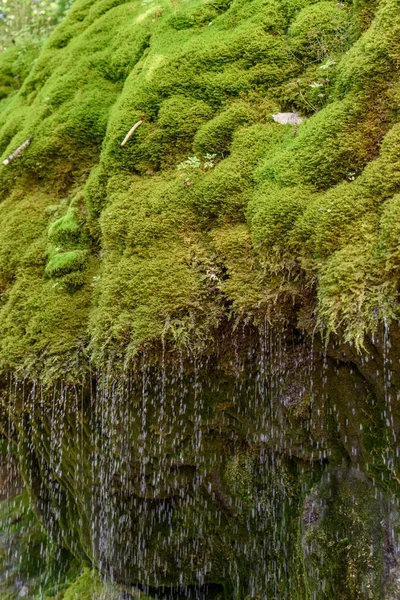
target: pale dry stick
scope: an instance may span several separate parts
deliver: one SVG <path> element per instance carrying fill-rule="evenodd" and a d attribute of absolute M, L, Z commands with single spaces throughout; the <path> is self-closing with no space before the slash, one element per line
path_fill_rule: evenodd
<path fill-rule="evenodd" d="M 121 147 L 123 147 L 127 142 L 133 134 L 135 131 L 143 122 L 144 121 L 140 120 L 133 126 L 127 134 L 123 141 L 121 143 Z"/>
<path fill-rule="evenodd" d="M 20 155 L 30 144 L 33 138 L 33 136 L 31 136 L 20 146 L 10 155 L 6 158 L 3 162 L 4 165 L 8 165 L 10 163 Z"/>

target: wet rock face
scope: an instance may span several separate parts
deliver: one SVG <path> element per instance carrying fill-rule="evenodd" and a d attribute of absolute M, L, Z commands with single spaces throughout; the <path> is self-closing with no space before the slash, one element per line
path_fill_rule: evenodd
<path fill-rule="evenodd" d="M 0 458 L 0 502 L 6 500 L 11 499 L 20 494 L 23 489 L 23 483 L 19 474 L 17 461 L 15 457 L 8 454 L 6 454 Z"/>
<path fill-rule="evenodd" d="M 399 516 L 397 503 L 381 489 L 375 487 L 361 471 L 344 464 L 325 472 L 320 481 L 312 489 L 304 504 L 302 536 L 302 546 L 309 587 L 319 598 L 399 598 L 395 589 L 399 566 L 395 539 L 399 526 Z"/>
<path fill-rule="evenodd" d="M 25 476 L 37 498 L 38 507 L 52 536 L 113 575 L 117 581 L 138 585 L 153 593 L 174 588 L 182 590 L 210 585 L 228 598 L 284 597 L 289 598 L 393 598 L 398 574 L 397 541 L 399 526 L 396 438 L 397 416 L 389 407 L 393 390 L 380 397 L 356 365 L 335 358 L 336 349 L 321 352 L 298 334 L 247 330 L 215 343 L 212 355 L 171 357 L 166 352 L 159 366 L 149 365 L 145 357 L 134 375 L 131 369 L 117 375 L 96 373 L 90 385 L 83 388 L 60 386 L 49 393 L 25 386 L 25 412 L 20 418 L 20 456 Z"/>

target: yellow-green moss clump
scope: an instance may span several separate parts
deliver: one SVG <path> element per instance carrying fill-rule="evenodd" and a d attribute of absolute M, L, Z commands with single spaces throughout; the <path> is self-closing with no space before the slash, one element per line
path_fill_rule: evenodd
<path fill-rule="evenodd" d="M 87 568 L 85 568 L 79 577 L 67 589 L 56 596 L 53 600 L 118 600 L 125 595 L 123 590 L 116 585 L 102 582 L 97 573 Z M 136 590 L 135 597 L 141 600 L 149 600 L 146 595 Z"/>
<path fill-rule="evenodd" d="M 28 46 L 6 50 L 0 57 L 0 147 L 3 160 L 32 135 L 33 141 L 21 156 L 0 170 L 0 332 L 1 367 L 27 371 L 32 365 L 51 366 L 49 374 L 89 353 L 100 358 L 112 351 L 131 354 L 161 339 L 193 344 L 208 338 L 225 319 L 264 319 L 265 314 L 338 332 L 362 345 L 363 335 L 383 319 L 398 318 L 398 195 L 399 191 L 400 1 L 347 2 L 304 0 L 214 0 L 166 1 L 77 0 L 63 23 L 55 30 L 42 51 Z M 275 124 L 272 114 L 297 110 L 306 120 L 299 126 Z M 120 142 L 137 122 L 142 122 L 123 148 Z"/>

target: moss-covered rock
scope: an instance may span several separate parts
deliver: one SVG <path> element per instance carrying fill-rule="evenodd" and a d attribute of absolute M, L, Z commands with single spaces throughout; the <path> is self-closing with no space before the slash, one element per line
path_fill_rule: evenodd
<path fill-rule="evenodd" d="M 345 460 L 388 493 L 398 495 L 396 443 L 400 420 L 394 400 L 400 381 L 397 337 L 399 270 L 398 242 L 399 152 L 399 1 L 343 2 L 304 0 L 193 0 L 183 3 L 164 1 L 78 0 L 40 52 L 29 46 L 7 50 L 0 58 L 0 149 L 3 161 L 33 135 L 30 145 L 0 171 L 0 372 L 3 383 L 11 372 L 12 386 L 2 385 L 2 421 L 13 423 L 23 475 L 54 540 L 126 584 L 142 585 L 150 595 L 195 593 L 230 598 L 285 597 L 303 600 L 324 589 L 313 558 L 304 561 L 301 521 L 305 498 L 312 497 L 323 473 L 338 473 Z M 351 507 L 347 482 L 328 488 L 336 494 L 328 522 L 309 535 L 326 543 L 328 593 L 361 598 L 367 582 L 377 599 L 389 589 L 381 554 L 372 568 L 365 553 L 369 539 L 386 533 L 359 516 L 376 507 L 369 482 L 357 487 L 358 507 Z M 86 570 L 65 595 L 65 599 L 95 593 L 96 579 Z M 354 552 L 345 547 L 339 508 L 346 510 L 347 525 L 356 513 L 353 536 L 364 536 Z M 293 110 L 304 118 L 300 126 L 279 125 L 272 115 Z M 347 560 L 346 585 L 338 580 Z"/>
<path fill-rule="evenodd" d="M 237 306 L 237 318 L 254 318 L 261 308 L 270 315 L 280 290 L 301 297 L 301 286 L 317 279 L 315 303 L 320 306 L 320 329 L 345 330 L 347 338 L 362 343 L 363 334 L 377 326 L 380 317 L 391 318 L 397 313 L 393 290 L 378 320 L 356 315 L 376 310 L 383 292 L 396 289 L 396 268 L 380 269 L 392 253 L 380 239 L 380 204 L 396 192 L 395 176 L 388 175 L 397 160 L 391 150 L 395 135 L 395 83 L 382 76 L 396 68 L 397 3 L 387 0 L 366 13 L 361 3 L 258 1 L 251 4 L 238 2 L 212 3 L 191 2 L 183 8 L 166 4 L 76 3 L 63 23 L 57 28 L 19 89 L 6 96 L 1 118 L 0 146 L 5 157 L 32 134 L 34 142 L 0 174 L 5 219 L 14 225 L 25 249 L 32 245 L 37 264 L 25 262 L 15 271 L 22 252 L 12 252 L 4 241 L 0 249 L 5 258 L 0 277 L 6 287 L 0 320 L 12 311 L 11 298 L 23 284 L 27 299 L 53 279 L 60 306 L 84 287 L 88 309 L 73 345 L 87 346 L 87 324 L 91 322 L 92 347 L 99 357 L 105 349 L 134 352 L 180 329 L 180 338 L 195 343 L 196 331 L 204 338 L 227 316 L 227 305 Z M 221 254 L 208 232 L 239 227 L 248 229 L 253 248 L 247 253 L 247 268 Z M 332 298 L 332 287 L 326 284 L 328 273 L 341 280 L 341 257 L 351 257 L 356 238 L 363 255 L 355 266 L 357 283 L 342 280 L 343 293 Z M 272 123 L 271 115 L 281 109 L 299 110 L 311 117 L 297 129 Z M 264 290 L 244 299 L 243 285 L 232 274 L 245 267 Z M 53 353 L 51 343 L 40 334 L 33 347 L 25 334 L 14 341 L 37 355 L 45 345 Z M 128 130 L 138 121 L 143 121 L 124 148 L 120 145 Z M 5 367 L 26 367 L 9 361 L 16 353 L 0 352 Z M 363 21 L 366 31 L 355 34 L 355 24 Z M 50 314 L 54 307 L 45 301 L 41 309 Z M 39 222 L 26 218 L 25 204 Z M 27 201 L 26 188 L 38 190 Z M 43 210 L 61 203 L 55 213 Z M 67 354 L 53 357 L 59 361 L 69 360 Z M 31 293 L 25 285 L 32 280 Z M 49 245 L 45 250 L 45 229 Z M 87 211 L 81 202 L 84 193 Z"/>

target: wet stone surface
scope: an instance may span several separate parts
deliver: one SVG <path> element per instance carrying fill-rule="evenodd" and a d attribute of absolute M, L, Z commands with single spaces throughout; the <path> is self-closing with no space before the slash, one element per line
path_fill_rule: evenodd
<path fill-rule="evenodd" d="M 324 598 L 397 598 L 399 522 L 396 439 L 399 424 L 394 370 L 391 374 L 391 386 L 383 386 L 348 359 L 352 349 L 336 347 L 321 350 L 300 335 L 248 329 L 214 346 L 213 356 L 182 356 L 180 362 L 167 354 L 159 365 L 149 364 L 144 356 L 140 367 L 110 376 L 101 372 L 93 373 L 93 380 L 86 387 L 69 386 L 61 382 L 49 392 L 25 385 L 24 410 L 15 412 L 15 426 L 20 435 L 19 460 L 35 500 L 35 505 L 54 543 L 66 546 L 127 588 L 136 586 L 152 598 Z M 13 391 L 15 407 L 22 389 L 16 382 Z M 382 366 L 382 353 L 377 340 L 375 358 Z"/>

